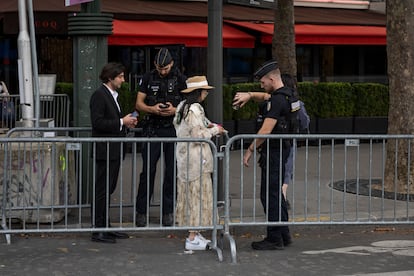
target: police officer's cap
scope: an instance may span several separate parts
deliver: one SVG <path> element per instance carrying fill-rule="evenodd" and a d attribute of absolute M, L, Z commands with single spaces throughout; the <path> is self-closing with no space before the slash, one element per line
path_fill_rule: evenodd
<path fill-rule="evenodd" d="M 278 65 L 277 61 L 273 60 L 271 60 L 266 62 L 254 73 L 254 77 L 258 79 L 260 79 L 268 73 L 279 68 Z"/>
<path fill-rule="evenodd" d="M 173 60 L 171 55 L 168 49 L 166 48 L 161 48 L 157 54 L 156 53 L 155 60 L 154 59 L 156 66 L 160 67 L 164 67 L 168 65 Z"/>

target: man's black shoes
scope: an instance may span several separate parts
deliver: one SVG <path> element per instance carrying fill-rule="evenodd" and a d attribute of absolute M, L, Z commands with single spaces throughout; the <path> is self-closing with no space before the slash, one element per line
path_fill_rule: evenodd
<path fill-rule="evenodd" d="M 116 239 L 107 233 L 103 232 L 96 232 L 92 234 L 91 240 L 95 242 L 110 243 L 116 243 Z"/>
<path fill-rule="evenodd" d="M 112 237 L 116 239 L 125 239 L 129 238 L 129 235 L 125 233 L 119 232 L 108 232 L 107 234 Z"/>
<path fill-rule="evenodd" d="M 125 239 L 129 238 L 129 235 L 119 232 L 96 232 L 92 234 L 91 239 L 91 240 L 95 242 L 110 243 L 116 243 L 116 239 Z"/>
<path fill-rule="evenodd" d="M 268 240 L 270 239 L 265 238 L 264 240 L 257 242 L 252 242 L 252 248 L 256 250 L 283 250 L 284 248 L 284 243 L 282 239 L 279 240 L 275 242 Z"/>
<path fill-rule="evenodd" d="M 284 247 L 288 247 L 289 246 L 292 244 L 292 239 L 290 238 L 286 239 L 283 239 L 283 243 Z"/>
<path fill-rule="evenodd" d="M 292 239 L 289 233 L 289 232 L 285 233 L 282 233 L 283 245 L 286 247 L 291 245 L 292 243 Z"/>

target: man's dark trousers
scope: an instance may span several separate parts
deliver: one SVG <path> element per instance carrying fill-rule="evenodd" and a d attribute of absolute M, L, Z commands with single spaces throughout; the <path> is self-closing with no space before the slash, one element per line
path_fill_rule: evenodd
<path fill-rule="evenodd" d="M 120 165 L 120 157 L 119 159 L 109 160 L 109 162 L 107 160 L 96 160 L 96 170 L 95 203 L 95 227 L 109 227 L 110 222 L 108 217 L 108 225 L 106 220 L 107 214 L 107 207 L 109 204 L 110 195 L 115 191 L 117 184 Z M 107 184 L 107 172 L 106 167 L 108 166 L 108 162 L 109 166 L 108 170 L 109 174 L 109 180 Z"/>
<path fill-rule="evenodd" d="M 157 163 L 161 155 L 161 149 L 164 153 L 164 179 L 162 190 L 162 214 L 169 214 L 173 213 L 173 209 L 174 197 L 173 193 L 174 189 L 174 168 L 175 170 L 174 162 L 175 150 L 174 143 L 163 142 L 162 146 L 160 142 L 154 142 L 148 143 L 144 142 L 142 146 L 142 151 L 141 151 L 143 162 L 143 168 L 140 177 L 137 199 L 136 212 L 142 214 L 146 214 L 148 202 L 150 200 L 153 194 L 154 186 L 154 181 L 156 173 Z M 153 137 L 176 137 L 176 133 L 172 123 L 170 127 L 155 127 L 153 130 Z M 148 158 L 148 148 L 150 148 L 149 159 Z M 149 186 L 148 183 L 148 172 L 149 174 Z M 149 187 L 149 193 L 147 192 Z"/>
<path fill-rule="evenodd" d="M 281 192 L 280 173 L 282 181 L 284 174 L 284 165 L 289 154 L 290 148 L 288 145 L 284 145 L 282 152 L 283 159 L 280 163 L 280 147 L 271 147 L 268 156 L 264 150 L 261 154 L 264 162 L 262 162 L 261 185 L 261 200 L 265 213 L 268 213 L 268 222 L 277 221 L 289 221 L 285 198 Z M 267 226 L 267 237 L 270 241 L 275 242 L 279 241 L 284 236 L 290 235 L 288 226 Z M 267 165 L 267 157 L 268 159 L 269 170 L 266 169 Z M 267 181 L 267 174 L 269 175 L 268 182 Z"/>

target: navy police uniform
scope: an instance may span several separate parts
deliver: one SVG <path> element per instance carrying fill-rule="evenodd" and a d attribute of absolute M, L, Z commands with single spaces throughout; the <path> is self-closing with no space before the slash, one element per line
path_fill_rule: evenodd
<path fill-rule="evenodd" d="M 286 201 L 281 191 L 281 184 L 280 179 L 283 179 L 285 171 L 285 164 L 290 152 L 290 144 L 288 140 L 283 140 L 281 144 L 280 139 L 268 139 L 261 145 L 260 152 L 261 182 L 261 191 L 260 196 L 262 205 L 268 216 L 268 221 L 288 221 L 288 215 Z M 259 124 L 267 118 L 277 119 L 277 123 L 271 134 L 277 134 L 286 133 L 289 127 L 287 119 L 290 114 L 290 107 L 286 97 L 285 93 L 292 93 L 291 89 L 287 87 L 282 87 L 272 92 L 269 100 L 264 103 L 260 106 L 260 114 L 262 117 Z M 291 240 L 288 226 L 267 226 L 267 240 L 270 242 L 277 242 L 282 240 L 285 245 L 290 244 Z M 276 61 L 270 61 L 257 70 L 254 75 L 259 79 L 271 71 L 278 68 Z"/>
<path fill-rule="evenodd" d="M 260 157 L 261 177 L 261 202 L 265 211 L 268 215 L 268 221 L 288 221 L 288 215 L 286 202 L 281 190 L 280 175 L 284 176 L 285 170 L 285 164 L 290 152 L 290 142 L 284 139 L 281 144 L 279 139 L 270 139 L 268 148 L 266 142 L 261 145 Z M 286 133 L 286 122 L 285 118 L 289 114 L 290 110 L 289 104 L 284 95 L 278 92 L 283 89 L 289 89 L 286 87 L 282 87 L 272 93 L 270 100 L 262 107 L 263 117 L 277 119 L 276 127 L 272 130 L 272 134 L 277 134 Z M 277 241 L 285 236 L 284 240 L 290 240 L 289 228 L 286 226 L 269 226 L 267 229 L 267 238 L 271 241 Z M 267 191 L 267 175 L 269 176 L 268 181 L 268 194 Z M 282 146 L 282 151 L 279 150 Z M 270 152 L 267 154 L 267 149 Z M 269 164 L 269 169 L 266 168 Z"/>
<path fill-rule="evenodd" d="M 140 83 L 140 89 L 139 91 L 146 94 L 145 103 L 150 106 L 160 103 L 170 102 L 176 107 L 181 100 L 181 90 L 186 89 L 186 78 L 178 69 L 172 68 L 169 74 L 164 77 L 160 77 L 158 71 L 154 70 L 144 75 Z M 140 214 L 145 214 L 147 210 L 147 194 L 149 199 L 152 197 L 154 188 L 154 180 L 156 172 L 157 163 L 161 154 L 161 143 L 143 143 L 142 148 L 143 168 L 140 177 L 140 183 L 138 189 L 136 211 Z M 173 207 L 174 197 L 173 193 L 174 177 L 174 147 L 174 143 L 164 143 L 162 148 L 164 152 L 165 170 L 162 195 L 163 209 L 162 211 L 164 215 L 173 213 Z M 176 137 L 175 129 L 172 123 L 174 116 L 166 117 L 153 114 L 147 114 L 143 121 L 143 135 L 149 137 Z M 150 147 L 150 153 L 148 157 L 148 147 Z M 147 181 L 149 178 L 149 186 Z"/>

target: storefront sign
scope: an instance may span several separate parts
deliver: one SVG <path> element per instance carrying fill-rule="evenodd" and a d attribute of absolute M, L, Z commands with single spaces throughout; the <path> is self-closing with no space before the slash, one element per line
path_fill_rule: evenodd
<path fill-rule="evenodd" d="M 45 12 L 36 12 L 35 20 L 34 21 L 35 31 L 37 35 L 61 35 L 67 34 L 67 14 L 63 12 L 57 12 L 52 14 Z M 19 30 L 19 26 L 18 17 L 13 13 L 6 13 L 3 19 L 4 24 L 3 28 L 4 34 L 18 34 Z"/>

